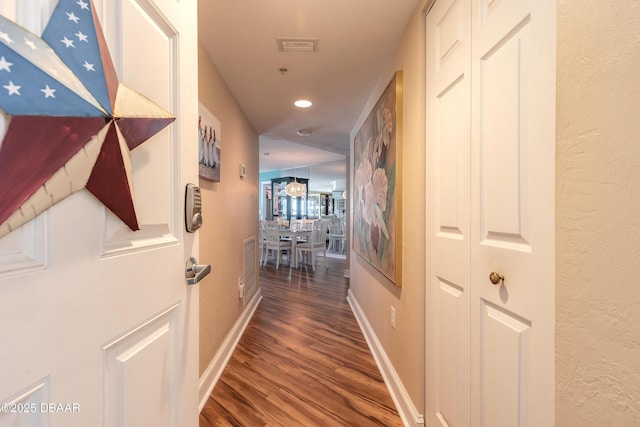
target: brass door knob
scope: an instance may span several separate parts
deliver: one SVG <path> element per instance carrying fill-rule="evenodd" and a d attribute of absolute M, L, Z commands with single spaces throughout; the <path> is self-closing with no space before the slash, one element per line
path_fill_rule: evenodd
<path fill-rule="evenodd" d="M 503 276 L 496 272 L 491 272 L 489 276 L 489 278 L 492 284 L 496 285 L 500 283 L 504 284 L 504 276 Z"/>

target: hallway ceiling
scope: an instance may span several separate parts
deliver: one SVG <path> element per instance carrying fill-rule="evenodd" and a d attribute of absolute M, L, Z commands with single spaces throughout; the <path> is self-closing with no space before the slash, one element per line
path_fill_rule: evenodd
<path fill-rule="evenodd" d="M 260 171 L 302 167 L 341 159 L 349 153 L 350 133 L 390 57 L 394 52 L 418 0 L 268 0 L 256 1 L 200 0 L 198 4 L 200 40 L 212 59 L 260 138 Z M 317 53 L 280 51 L 277 38 L 317 41 Z M 311 100 L 314 106 L 300 110 L 292 104 L 300 98 Z M 302 129 L 312 130 L 311 136 L 299 136 L 296 132 Z M 292 150 L 291 143 L 299 145 Z"/>

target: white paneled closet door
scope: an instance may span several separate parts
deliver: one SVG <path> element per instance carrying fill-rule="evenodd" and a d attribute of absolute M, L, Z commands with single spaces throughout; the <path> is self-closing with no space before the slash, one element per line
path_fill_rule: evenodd
<path fill-rule="evenodd" d="M 471 239 L 470 220 L 470 187 L 471 65 L 470 61 L 471 41 L 470 4 L 468 0 L 437 0 L 427 16 L 427 151 L 427 193 L 429 210 L 427 215 L 428 301 L 428 355 L 427 359 L 428 385 L 427 392 L 429 412 L 427 418 L 428 425 L 449 426 L 469 426 L 470 372 L 470 243 Z"/>
<path fill-rule="evenodd" d="M 548 426 L 554 423 L 554 220 L 555 115 L 555 5 L 553 1 L 500 0 L 437 0 L 427 15 L 427 245 L 427 422 L 436 425 L 461 426 Z"/>

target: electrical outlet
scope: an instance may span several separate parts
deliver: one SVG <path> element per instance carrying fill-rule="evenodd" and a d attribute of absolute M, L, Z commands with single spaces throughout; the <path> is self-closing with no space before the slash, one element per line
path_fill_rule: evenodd
<path fill-rule="evenodd" d="M 396 329 L 396 323 L 395 308 L 392 306 L 391 305 L 390 312 L 390 321 L 392 328 Z"/>
<path fill-rule="evenodd" d="M 242 276 L 241 275 L 238 279 L 238 291 L 239 297 L 240 299 L 244 299 L 244 290 L 245 286 L 244 277 Z"/>

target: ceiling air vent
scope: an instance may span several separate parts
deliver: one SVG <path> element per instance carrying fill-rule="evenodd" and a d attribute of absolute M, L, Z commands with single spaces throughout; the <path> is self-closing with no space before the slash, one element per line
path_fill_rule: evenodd
<path fill-rule="evenodd" d="M 277 37 L 278 50 L 285 52 L 318 52 L 318 46 L 319 40 L 316 38 L 291 38 Z"/>

